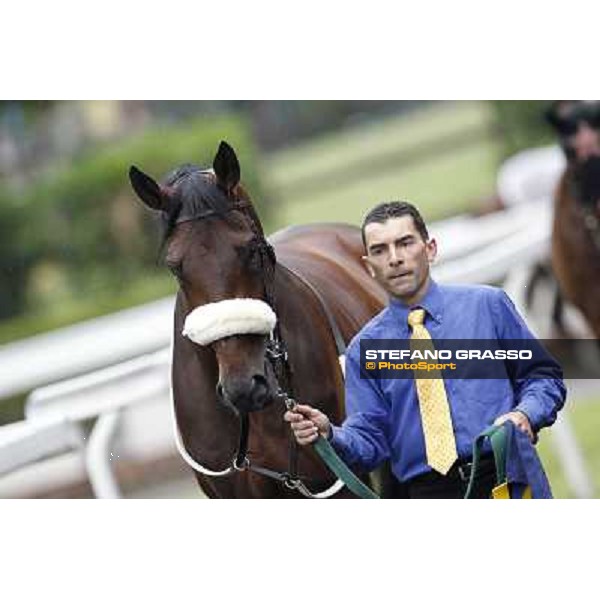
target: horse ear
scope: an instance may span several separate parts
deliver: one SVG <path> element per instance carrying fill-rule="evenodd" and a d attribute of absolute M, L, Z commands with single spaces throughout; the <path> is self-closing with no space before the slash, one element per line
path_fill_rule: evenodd
<path fill-rule="evenodd" d="M 235 152 L 232 147 L 228 145 L 225 141 L 221 141 L 216 155 L 213 161 L 213 168 L 217 178 L 218 185 L 229 192 L 239 183 L 241 174 L 239 162 Z"/>
<path fill-rule="evenodd" d="M 129 170 L 129 176 L 131 184 L 138 197 L 150 208 L 154 210 L 167 210 L 168 204 L 168 199 L 161 188 L 155 180 L 134 166 L 131 166 Z"/>

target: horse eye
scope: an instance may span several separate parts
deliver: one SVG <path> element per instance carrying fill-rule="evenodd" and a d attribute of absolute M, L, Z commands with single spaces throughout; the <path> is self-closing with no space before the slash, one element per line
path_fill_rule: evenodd
<path fill-rule="evenodd" d="M 241 246 L 236 248 L 236 251 L 242 262 L 245 268 L 249 269 L 251 271 L 260 271 L 261 266 L 260 261 L 260 257 L 256 247 L 252 246 Z"/>
<path fill-rule="evenodd" d="M 234 249 L 243 263 L 249 263 L 255 254 L 255 253 L 253 248 L 248 246 L 239 246 Z"/>
<path fill-rule="evenodd" d="M 183 277 L 183 268 L 181 263 L 176 263 L 178 264 L 172 264 L 168 265 L 168 267 L 172 274 L 180 281 Z"/>

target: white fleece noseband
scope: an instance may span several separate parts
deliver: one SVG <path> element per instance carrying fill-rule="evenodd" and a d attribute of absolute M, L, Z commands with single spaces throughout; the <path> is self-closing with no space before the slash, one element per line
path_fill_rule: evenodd
<path fill-rule="evenodd" d="M 231 335 L 248 334 L 271 334 L 276 322 L 276 315 L 270 306 L 262 300 L 247 298 L 234 298 L 204 305 L 196 308 L 186 317 L 182 334 L 199 345 L 207 345 L 215 341 Z"/>

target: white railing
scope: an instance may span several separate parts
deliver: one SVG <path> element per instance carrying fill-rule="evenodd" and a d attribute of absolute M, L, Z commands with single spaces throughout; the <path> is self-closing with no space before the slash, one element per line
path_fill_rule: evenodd
<path fill-rule="evenodd" d="M 26 401 L 24 421 L 0 428 L 0 477 L 28 464 L 69 451 L 77 451 L 82 453 L 87 474 L 96 497 L 120 497 L 113 471 L 113 463 L 110 450 L 113 445 L 113 438 L 124 410 L 152 400 L 161 401 L 169 396 L 169 379 L 170 353 L 168 348 L 120 364 L 35 390 Z M 95 419 L 86 444 L 82 426 L 83 422 Z"/>
<path fill-rule="evenodd" d="M 0 346 L 0 399 L 28 392 L 32 389 L 118 363 L 168 346 L 171 335 L 174 298 L 166 298 L 138 307 L 129 309 L 12 343 Z"/>
<path fill-rule="evenodd" d="M 5 425 L 0 429 L 0 476 L 34 462 L 70 451 L 83 449 L 84 445 L 84 436 L 79 423 L 68 420 L 58 413 L 37 419 L 24 421 Z"/>

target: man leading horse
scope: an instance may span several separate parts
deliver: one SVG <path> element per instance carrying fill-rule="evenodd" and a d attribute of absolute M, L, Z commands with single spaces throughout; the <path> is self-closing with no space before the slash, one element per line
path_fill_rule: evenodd
<path fill-rule="evenodd" d="M 310 445 L 321 435 L 326 436 L 348 465 L 371 470 L 388 459 L 396 478 L 404 483 L 410 498 L 464 498 L 470 474 L 472 443 L 480 432 L 491 425 L 511 421 L 534 442 L 539 430 L 552 424 L 565 401 L 566 392 L 560 367 L 549 355 L 543 354 L 516 372 L 508 368 L 502 379 L 380 379 L 361 377 L 360 341 L 371 339 L 470 339 L 529 340 L 535 339 L 503 290 L 487 286 L 438 285 L 431 277 L 429 268 L 437 253 L 436 240 L 429 237 L 425 223 L 415 207 L 405 201 L 379 204 L 366 215 L 361 230 L 366 251 L 363 260 L 369 273 L 389 294 L 389 305 L 370 321 L 352 340 L 346 353 L 346 419 L 341 426 L 333 425 L 324 413 L 305 403 L 285 413 L 284 419 L 289 422 L 299 444 Z M 496 481 L 493 454 L 487 453 L 481 462 L 480 476 L 476 479 L 472 497 L 489 498 Z"/>

